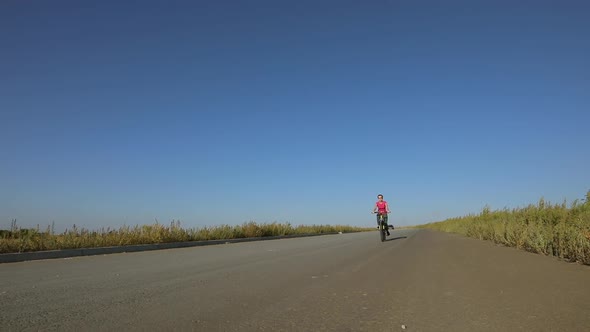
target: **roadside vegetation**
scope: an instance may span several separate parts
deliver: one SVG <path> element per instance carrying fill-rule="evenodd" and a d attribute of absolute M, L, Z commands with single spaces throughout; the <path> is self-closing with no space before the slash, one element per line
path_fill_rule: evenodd
<path fill-rule="evenodd" d="M 172 221 L 169 226 L 157 223 L 150 225 L 123 226 L 117 229 L 105 228 L 98 230 L 90 230 L 74 226 L 57 235 L 53 230 L 53 226 L 48 226 L 43 232 L 38 227 L 34 229 L 21 229 L 13 219 L 10 230 L 0 230 L 0 253 L 8 253 L 68 249 L 102 247 L 192 241 L 215 240 L 257 237 L 264 237 L 309 234 L 323 234 L 340 232 L 345 233 L 372 230 L 366 228 L 338 225 L 305 225 L 293 226 L 289 223 L 271 223 L 259 224 L 251 221 L 237 226 L 225 225 L 188 229 L 182 228 L 179 221 Z"/>
<path fill-rule="evenodd" d="M 522 208 L 497 210 L 491 210 L 488 206 L 484 207 L 481 213 L 418 226 L 418 228 L 427 228 L 440 231 L 456 233 L 484 240 L 489 240 L 499 244 L 514 247 L 536 253 L 555 256 L 565 260 L 579 262 L 590 266 L 590 190 L 583 201 L 574 200 L 568 207 L 566 202 L 559 204 L 552 204 L 541 198 L 536 205 L 532 204 Z"/>

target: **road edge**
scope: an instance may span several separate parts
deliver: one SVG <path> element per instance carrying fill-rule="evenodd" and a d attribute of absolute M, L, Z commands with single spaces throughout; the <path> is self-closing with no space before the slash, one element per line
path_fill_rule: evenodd
<path fill-rule="evenodd" d="M 67 258 L 74 257 L 100 255 L 146 251 L 168 249 L 184 248 L 191 247 L 237 243 L 283 239 L 329 235 L 343 234 L 343 232 L 332 232 L 328 233 L 308 234 L 298 234 L 279 236 L 257 237 L 231 239 L 177 242 L 120 246 L 56 250 L 0 254 L 0 264 L 49 259 Z M 357 233 L 355 232 L 346 232 L 349 233 Z"/>

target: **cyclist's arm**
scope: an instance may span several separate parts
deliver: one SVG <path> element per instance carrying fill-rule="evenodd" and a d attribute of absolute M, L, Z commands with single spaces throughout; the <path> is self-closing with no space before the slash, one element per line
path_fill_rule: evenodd
<path fill-rule="evenodd" d="M 378 209 L 377 203 L 376 203 L 373 210 L 373 213 L 375 213 L 379 210 Z"/>
<path fill-rule="evenodd" d="M 384 204 L 386 205 L 386 209 L 387 213 L 391 213 L 389 206 L 389 204 L 388 203 Z"/>

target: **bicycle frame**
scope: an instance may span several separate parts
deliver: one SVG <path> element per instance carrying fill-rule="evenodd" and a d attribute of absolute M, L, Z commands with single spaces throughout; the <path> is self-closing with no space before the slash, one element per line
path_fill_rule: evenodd
<path fill-rule="evenodd" d="M 385 221 L 384 214 L 380 213 L 378 214 L 379 220 L 379 227 L 381 242 L 384 242 L 386 238 L 387 228 Z"/>

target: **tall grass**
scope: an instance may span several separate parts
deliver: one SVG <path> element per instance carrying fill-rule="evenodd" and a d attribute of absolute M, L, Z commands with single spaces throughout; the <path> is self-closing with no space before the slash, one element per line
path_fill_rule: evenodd
<path fill-rule="evenodd" d="M 0 230 L 0 253 L 28 252 L 34 251 L 68 249 L 149 244 L 175 242 L 229 239 L 256 237 L 262 237 L 304 234 L 321 234 L 339 232 L 353 232 L 369 230 L 365 228 L 339 225 L 305 225 L 293 226 L 289 223 L 268 223 L 260 224 L 251 221 L 237 226 L 226 225 L 186 229 L 181 227 L 180 221 L 172 221 L 169 226 L 157 223 L 150 225 L 123 226 L 117 229 L 105 228 L 98 230 L 90 230 L 74 226 L 60 234 L 55 234 L 53 225 L 42 231 L 38 227 L 34 229 L 20 229 L 13 219 L 10 230 Z"/>
<path fill-rule="evenodd" d="M 541 198 L 536 206 L 532 204 L 522 208 L 497 210 L 492 211 L 487 205 L 480 214 L 448 219 L 444 221 L 422 225 L 417 227 L 456 233 L 484 240 L 490 240 L 496 243 L 521 249 L 536 253 L 555 256 L 568 261 L 575 261 L 590 265 L 590 190 L 584 202 L 576 200 L 568 207 L 566 202 L 559 204 L 552 204 Z"/>

